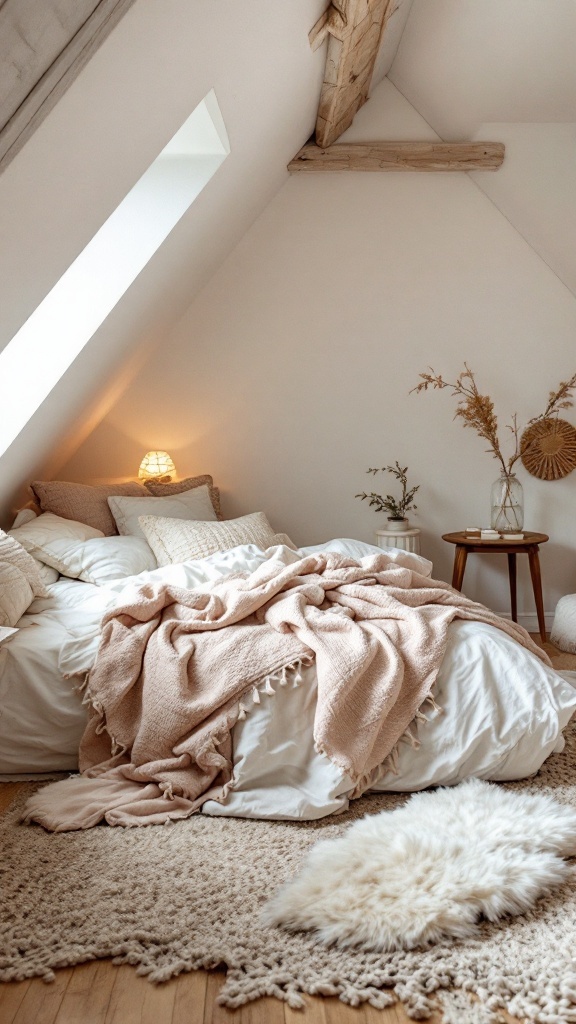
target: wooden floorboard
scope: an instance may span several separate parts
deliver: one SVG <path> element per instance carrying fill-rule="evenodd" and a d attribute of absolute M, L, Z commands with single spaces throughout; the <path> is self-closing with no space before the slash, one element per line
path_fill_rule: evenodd
<path fill-rule="evenodd" d="M 46 983 L 39 979 L 0 985 L 0 1021 L 4 1024 L 413 1024 L 399 1003 L 380 1011 L 366 1004 L 354 1009 L 335 998 L 307 997 L 305 1010 L 292 1010 L 287 1004 L 272 998 L 264 998 L 234 1010 L 218 1005 L 216 1000 L 225 978 L 224 971 L 200 971 L 183 974 L 159 986 L 154 986 L 128 965 L 116 966 L 108 959 L 57 970 L 55 983 Z M 438 1012 L 430 1018 L 429 1024 L 440 1024 L 441 1017 Z M 516 1018 L 504 1015 L 509 1024 L 520 1024 Z"/>
<path fill-rule="evenodd" d="M 15 798 L 22 787 L 23 783 L 2 783 L 0 786 L 0 814 L 8 808 Z"/>
<path fill-rule="evenodd" d="M 335 998 L 307 997 L 305 1010 L 292 1010 L 287 1004 L 272 998 L 264 998 L 233 1010 L 217 1005 L 216 999 L 224 981 L 224 972 L 191 972 L 158 986 L 137 975 L 135 969 L 126 965 L 115 966 L 109 959 L 56 971 L 56 982 L 47 984 L 39 979 L 0 985 L 0 1021 L 4 1024 L 412 1024 L 400 1004 L 381 1010 L 365 1005 L 354 1009 Z M 434 1014 L 429 1024 L 440 1024 L 440 1014 Z"/>
<path fill-rule="evenodd" d="M 75 968 L 63 968 L 57 972 L 54 983 L 47 984 L 39 979 L 32 979 L 28 984 L 23 998 L 10 1024 L 53 1024 L 58 1013 Z M 3 1008 L 2 997 L 3 989 L 12 987 L 8 984 L 0 989 L 0 1020 L 5 1024 L 7 1023 L 2 1015 Z"/>
<path fill-rule="evenodd" d="M 54 1020 L 54 1024 L 88 1024 L 92 1021 L 99 1022 L 105 1020 L 116 976 L 108 961 L 92 961 L 75 967 Z"/>

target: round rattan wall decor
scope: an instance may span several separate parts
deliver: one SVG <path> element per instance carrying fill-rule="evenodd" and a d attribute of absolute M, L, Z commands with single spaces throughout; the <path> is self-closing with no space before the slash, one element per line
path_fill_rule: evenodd
<path fill-rule="evenodd" d="M 553 418 L 538 421 L 524 431 L 521 440 L 521 461 L 529 473 L 541 479 L 548 480 L 559 479 L 569 474 L 576 466 L 576 429 L 565 420 Z"/>

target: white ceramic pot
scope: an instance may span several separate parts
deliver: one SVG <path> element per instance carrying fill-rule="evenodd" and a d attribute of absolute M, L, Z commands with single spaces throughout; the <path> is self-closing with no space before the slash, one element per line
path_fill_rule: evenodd
<path fill-rule="evenodd" d="M 395 519 L 387 518 L 387 530 L 394 532 L 401 532 L 409 529 L 409 522 L 407 518 L 401 519 Z"/>

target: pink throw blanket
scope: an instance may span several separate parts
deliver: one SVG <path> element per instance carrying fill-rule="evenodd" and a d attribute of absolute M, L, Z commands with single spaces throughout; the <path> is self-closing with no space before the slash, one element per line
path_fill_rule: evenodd
<path fill-rule="evenodd" d="M 258 686 L 265 684 L 269 694 L 288 668 L 316 660 L 318 686 L 314 731 L 315 746 L 353 779 L 357 797 L 376 779 L 433 688 L 446 646 L 448 624 L 456 617 L 490 623 L 512 636 L 548 664 L 549 660 L 522 627 L 501 618 L 442 583 L 390 562 L 385 552 L 356 561 L 335 553 L 313 554 L 287 566 L 270 559 L 252 574 L 233 574 L 201 590 L 187 591 L 166 585 L 142 585 L 136 598 L 104 616 L 99 653 L 86 690 L 92 712 L 80 747 L 81 776 L 40 789 L 28 802 L 24 817 L 54 831 L 90 827 L 104 818 L 111 824 L 142 825 L 188 816 L 209 799 L 223 800 L 233 781 L 230 730 L 260 696 Z"/>

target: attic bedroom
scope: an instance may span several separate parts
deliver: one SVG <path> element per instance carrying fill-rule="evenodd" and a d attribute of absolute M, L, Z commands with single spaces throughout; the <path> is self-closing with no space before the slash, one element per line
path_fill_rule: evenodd
<path fill-rule="evenodd" d="M 392 1024 L 421 1018 L 440 1024 L 568 1024 L 576 1019 L 576 730 L 576 542 L 573 507 L 576 460 L 576 3 L 572 0 L 335 0 L 5 0 L 0 3 L 0 652 L 0 1019 L 7 1024 L 256 1024 Z"/>

